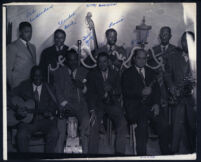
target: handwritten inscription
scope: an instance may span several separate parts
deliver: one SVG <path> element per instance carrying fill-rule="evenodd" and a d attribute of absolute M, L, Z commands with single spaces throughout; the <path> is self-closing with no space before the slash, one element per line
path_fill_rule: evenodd
<path fill-rule="evenodd" d="M 26 14 L 26 18 L 28 18 L 34 14 L 35 12 L 36 14 L 36 10 L 34 8 L 32 9 L 27 11 Z"/>
<path fill-rule="evenodd" d="M 87 46 L 90 46 L 90 40 L 93 40 L 93 37 L 92 32 L 88 33 L 87 35 L 83 36 L 82 40 L 86 43 Z"/>
<path fill-rule="evenodd" d="M 64 29 L 66 29 L 76 24 L 76 22 L 75 21 L 71 21 L 71 23 L 64 25 Z"/>
<path fill-rule="evenodd" d="M 69 20 L 76 15 L 74 11 L 73 13 L 68 15 L 65 19 L 59 21 L 58 23 L 59 25 L 63 25 L 65 23 Z"/>
<path fill-rule="evenodd" d="M 106 3 L 104 4 L 87 4 L 86 7 L 105 7 L 116 6 L 118 4 L 116 3 Z"/>
<path fill-rule="evenodd" d="M 32 22 L 38 18 L 42 15 L 47 12 L 54 7 L 52 6 L 54 5 L 52 5 L 48 7 L 43 9 L 42 11 L 37 12 L 37 14 L 35 16 L 31 17 L 30 16 L 30 20 L 29 18 L 30 22 Z"/>
<path fill-rule="evenodd" d="M 119 20 L 115 22 L 111 22 L 109 25 L 109 29 L 110 28 L 115 25 L 118 24 L 124 20 L 124 18 L 123 18 L 119 19 Z"/>

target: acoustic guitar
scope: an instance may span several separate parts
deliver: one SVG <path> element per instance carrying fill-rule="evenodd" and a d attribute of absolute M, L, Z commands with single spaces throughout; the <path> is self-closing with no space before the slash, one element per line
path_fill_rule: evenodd
<path fill-rule="evenodd" d="M 19 122 L 30 123 L 33 119 L 35 111 L 36 112 L 35 108 L 35 104 L 34 100 L 30 99 L 25 101 L 21 98 L 18 96 L 16 96 L 12 98 L 11 101 L 12 104 L 8 106 L 7 112 L 7 116 L 8 126 L 13 126 L 19 123 Z M 26 116 L 22 117 L 18 115 L 17 116 L 17 112 L 20 108 L 22 112 L 26 112 Z"/>

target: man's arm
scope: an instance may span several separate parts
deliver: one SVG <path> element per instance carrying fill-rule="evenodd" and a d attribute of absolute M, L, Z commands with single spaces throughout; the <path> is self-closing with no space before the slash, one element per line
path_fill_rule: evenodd
<path fill-rule="evenodd" d="M 90 72 L 89 72 L 87 76 L 87 84 L 86 82 L 87 88 L 87 99 L 88 103 L 89 111 L 95 110 L 96 108 L 97 94 L 96 90 L 95 79 L 96 79 L 94 73 Z"/>
<path fill-rule="evenodd" d="M 48 74 L 47 75 L 48 71 L 47 59 L 48 59 L 46 56 L 46 50 L 43 50 L 41 54 L 40 59 L 39 65 L 43 72 L 44 77 L 47 82 L 47 78 Z"/>
<path fill-rule="evenodd" d="M 138 84 L 131 81 L 133 80 L 130 78 L 135 76 L 131 76 L 129 72 L 130 71 L 125 71 L 122 76 L 122 90 L 124 98 L 129 99 L 140 99 L 142 96 L 142 89 L 140 89 L 138 85 L 136 85 Z"/>
<path fill-rule="evenodd" d="M 17 50 L 18 49 L 11 44 L 7 46 L 6 55 L 6 60 L 7 58 L 6 62 L 7 64 L 6 68 L 7 70 L 7 74 L 8 84 L 9 84 L 11 88 L 13 88 L 12 85 L 13 80 L 12 79 L 12 73 L 13 73 L 15 69 L 14 70 L 15 63 L 15 61 L 17 54 L 16 52 Z"/>

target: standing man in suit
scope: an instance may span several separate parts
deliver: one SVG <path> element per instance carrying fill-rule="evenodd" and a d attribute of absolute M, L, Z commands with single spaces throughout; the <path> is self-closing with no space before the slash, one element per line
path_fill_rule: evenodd
<path fill-rule="evenodd" d="M 166 118 L 168 121 L 168 101 L 167 103 L 168 98 L 167 87 L 164 82 L 165 64 L 166 59 L 169 54 L 173 51 L 176 50 L 176 46 L 172 45 L 170 42 L 170 40 L 172 36 L 171 32 L 171 28 L 168 26 L 163 26 L 160 30 L 159 38 L 160 40 L 160 44 L 155 46 L 150 50 L 149 51 L 149 55 L 147 63 L 149 67 L 152 67 L 159 75 L 160 73 L 160 79 L 159 83 L 160 87 L 161 99 L 160 104 L 162 108 L 166 111 Z"/>
<path fill-rule="evenodd" d="M 192 54 L 188 48 L 189 43 L 194 41 L 194 33 L 188 31 L 183 33 L 181 40 L 182 49 L 178 49 L 177 52 L 172 53 L 167 57 L 166 71 L 165 80 L 167 84 L 171 94 L 176 100 L 174 107 L 172 109 L 172 122 L 173 126 L 172 143 L 172 149 L 173 153 L 178 153 L 180 144 L 183 143 L 183 148 L 185 148 L 185 153 L 190 153 L 195 152 L 196 146 L 196 138 L 195 133 L 196 129 L 195 100 L 193 97 L 192 88 L 193 90 L 193 79 L 192 70 L 190 65 L 190 61 L 189 55 Z"/>
<path fill-rule="evenodd" d="M 52 84 L 53 84 L 53 74 L 50 72 L 48 72 L 48 67 L 50 66 L 51 68 L 56 70 L 56 69 L 61 67 L 64 66 L 65 55 L 67 54 L 68 46 L 67 47 L 64 43 L 66 38 L 66 32 L 61 29 L 57 29 L 54 33 L 54 45 L 43 50 L 40 60 L 40 64 L 39 64 L 42 69 L 44 74 L 45 80 Z"/>
<path fill-rule="evenodd" d="M 125 154 L 126 135 L 128 134 L 127 125 L 122 108 L 120 105 L 120 100 L 119 100 L 121 93 L 120 82 L 120 78 L 117 72 L 109 68 L 109 58 L 108 54 L 103 52 L 104 53 L 99 53 L 97 60 L 98 63 L 98 67 L 89 72 L 87 82 L 87 93 L 88 105 L 90 112 L 91 117 L 90 120 L 91 127 L 89 149 L 89 153 L 94 154 L 98 154 L 99 140 L 99 131 L 101 124 L 101 120 L 105 112 L 114 123 L 116 131 L 116 141 L 115 148 L 116 154 Z"/>
<path fill-rule="evenodd" d="M 79 64 L 78 55 L 76 51 L 74 50 L 70 50 L 66 56 L 66 65 L 63 67 L 58 69 L 55 74 L 55 82 L 56 96 L 60 105 L 61 109 L 66 109 L 70 111 L 71 113 L 77 117 L 79 124 L 80 135 L 83 151 L 84 154 L 88 153 L 88 147 L 89 125 L 89 116 L 84 94 L 85 94 L 87 89 L 86 88 L 85 84 L 86 80 L 87 70 L 80 66 L 78 66 Z M 58 123 L 59 137 L 57 144 L 57 149 L 56 147 L 57 152 L 62 153 L 64 150 L 64 143 L 66 139 L 66 119 L 58 119 Z"/>
<path fill-rule="evenodd" d="M 136 137 L 137 155 L 146 155 L 146 148 L 148 136 L 148 120 L 152 121 L 155 128 L 159 135 L 159 141 L 162 154 L 169 154 L 167 139 L 168 131 L 168 123 L 164 119 L 163 115 L 163 111 L 160 107 L 160 94 L 159 87 L 157 83 L 155 74 L 152 69 L 151 69 L 146 66 L 147 54 L 146 50 L 140 49 L 136 49 L 134 53 L 132 60 L 132 66 L 123 73 L 122 78 L 122 86 L 124 105 L 126 109 L 128 121 L 131 123 L 137 123 L 136 133 Z"/>
<path fill-rule="evenodd" d="M 38 131 L 42 131 L 45 135 L 46 137 L 46 141 L 45 152 L 48 153 L 53 153 L 55 149 L 55 147 L 57 140 L 58 134 L 56 122 L 56 118 L 53 116 L 56 110 L 56 106 L 55 106 L 44 82 L 43 83 L 42 73 L 41 69 L 37 66 L 34 66 L 31 70 L 31 79 L 24 81 L 17 87 L 13 90 L 15 95 L 20 97 L 26 101 L 31 99 L 35 101 L 35 108 L 36 112 L 33 119 L 31 123 L 21 123 L 18 130 L 17 135 L 17 145 L 19 149 L 20 152 L 28 152 L 28 148 L 30 139 L 33 134 Z M 24 118 L 27 114 L 26 109 L 24 112 L 23 108 L 19 108 L 17 112 L 19 117 Z"/>
<path fill-rule="evenodd" d="M 32 67 L 36 64 L 36 49 L 34 45 L 30 43 L 30 41 L 32 37 L 32 27 L 30 23 L 28 22 L 21 22 L 19 26 L 19 37 L 18 39 L 7 46 L 6 56 L 7 62 L 7 77 L 8 83 L 11 88 L 12 89 L 17 86 L 23 81 L 29 78 L 30 71 Z"/>
<path fill-rule="evenodd" d="M 116 45 L 117 39 L 117 31 L 115 29 L 111 28 L 107 30 L 106 29 L 105 35 L 107 40 L 107 44 L 103 46 L 98 49 L 97 48 L 96 55 L 101 52 L 105 52 L 109 55 L 110 61 L 109 61 L 111 68 L 115 70 L 116 71 L 117 71 L 121 70 L 121 66 L 123 62 L 124 61 L 120 58 L 126 57 L 124 58 L 128 57 L 126 55 L 126 50 L 121 46 Z M 122 57 L 116 56 L 118 55 L 114 53 L 115 51 Z"/>

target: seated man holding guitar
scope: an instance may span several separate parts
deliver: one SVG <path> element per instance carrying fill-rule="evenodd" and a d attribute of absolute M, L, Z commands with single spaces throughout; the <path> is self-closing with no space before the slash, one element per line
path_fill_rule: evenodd
<path fill-rule="evenodd" d="M 152 69 L 148 68 L 146 65 L 147 56 L 147 52 L 143 49 L 135 49 L 132 60 L 132 65 L 129 69 L 125 70 L 122 76 L 122 87 L 124 103 L 126 110 L 128 121 L 131 123 L 137 123 L 136 134 L 136 143 L 137 155 L 141 156 L 146 155 L 146 148 L 148 136 L 148 120 L 154 123 L 154 126 L 159 136 L 160 149 L 162 154 L 169 154 L 168 141 L 168 124 L 164 118 L 162 109 L 159 109 L 160 99 L 160 92 L 159 87 L 157 83 L 158 79 Z"/>
<path fill-rule="evenodd" d="M 53 101 L 49 93 L 49 88 L 47 84 L 43 82 L 43 78 L 41 69 L 37 66 L 34 66 L 31 70 L 31 79 L 23 81 L 20 85 L 13 90 L 14 97 L 12 97 L 13 113 L 13 118 L 17 121 L 19 121 L 17 136 L 17 144 L 20 152 L 28 152 L 29 141 L 32 135 L 37 132 L 40 131 L 44 133 L 46 137 L 46 141 L 45 152 L 48 153 L 53 153 L 56 145 L 58 134 L 56 122 L 54 115 L 56 111 L 56 106 Z"/>

